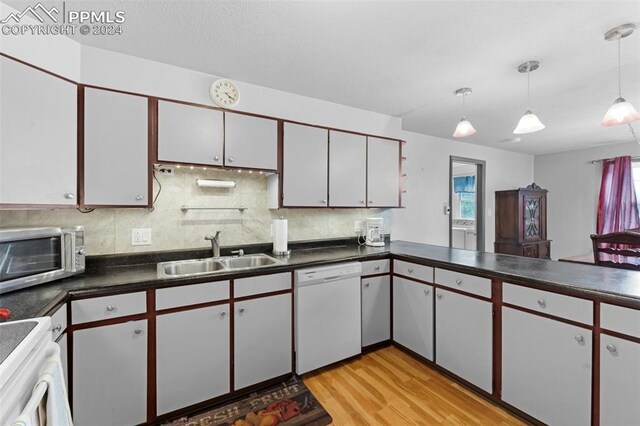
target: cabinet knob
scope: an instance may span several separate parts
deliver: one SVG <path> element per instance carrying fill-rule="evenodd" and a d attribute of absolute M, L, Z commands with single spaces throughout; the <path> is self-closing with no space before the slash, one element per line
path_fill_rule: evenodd
<path fill-rule="evenodd" d="M 584 341 L 584 337 L 582 335 L 578 334 L 575 337 L 576 341 L 580 343 L 583 343 Z"/>
<path fill-rule="evenodd" d="M 611 344 L 607 344 L 606 347 L 606 348 L 609 352 L 613 353 L 617 352 L 617 349 L 615 345 Z"/>
<path fill-rule="evenodd" d="M 239 309 L 240 314 L 241 313 L 244 313 L 245 312 L 245 308 L 243 308 Z"/>
<path fill-rule="evenodd" d="M 321 200 L 322 205 L 323 204 L 327 204 L 327 200 L 326 199 L 322 199 L 324 200 Z"/>
<path fill-rule="evenodd" d="M 230 163 L 234 162 L 234 157 L 229 157 L 228 160 L 229 164 Z"/>
<path fill-rule="evenodd" d="M 363 286 L 368 287 L 370 286 L 370 283 L 364 283 L 366 284 Z"/>
<path fill-rule="evenodd" d="M 461 285 L 462 284 L 462 280 L 460 279 L 456 279 L 456 281 L 455 281 L 457 285 Z"/>
<path fill-rule="evenodd" d="M 360 203 L 361 204 L 365 204 L 365 200 L 361 200 Z"/>
<path fill-rule="evenodd" d="M 538 305 L 542 308 L 546 307 L 546 301 L 544 299 L 540 299 L 538 300 L 537 301 Z"/>
<path fill-rule="evenodd" d="M 227 315 L 226 311 L 222 311 L 221 313 L 220 311 L 220 316 L 223 317 L 225 317 Z"/>
<path fill-rule="evenodd" d="M 429 289 L 425 289 L 424 292 L 425 295 L 427 295 L 431 292 L 430 291 Z"/>
<path fill-rule="evenodd" d="M 66 199 L 74 199 L 75 197 L 76 196 L 72 193 L 68 193 L 64 194 L 64 196 Z"/>
<path fill-rule="evenodd" d="M 62 329 L 62 325 L 60 324 L 55 325 L 57 326 L 52 327 L 51 331 L 56 332 L 60 332 Z"/>
<path fill-rule="evenodd" d="M 140 335 L 142 332 L 142 330 L 140 329 L 135 329 L 134 332 L 136 335 Z"/>
<path fill-rule="evenodd" d="M 137 195 L 136 195 L 135 199 L 139 201 L 143 199 L 143 196 L 139 194 Z"/>
<path fill-rule="evenodd" d="M 376 265 L 374 269 L 377 271 L 381 270 L 380 269 L 380 266 L 378 265 L 377 267 Z"/>
<path fill-rule="evenodd" d="M 215 155 L 213 159 L 215 160 L 213 161 L 219 161 L 219 156 Z"/>
<path fill-rule="evenodd" d="M 435 296 L 439 299 L 442 299 L 443 295 L 444 294 L 440 293 Z"/>
<path fill-rule="evenodd" d="M 108 305 L 106 308 L 106 309 L 108 312 L 112 312 L 116 309 L 115 306 L 111 305 Z"/>
<path fill-rule="evenodd" d="M 369 200 L 369 204 L 373 204 L 373 201 L 371 200 Z"/>
<path fill-rule="evenodd" d="M 413 269 L 411 268 L 409 268 L 408 271 L 408 273 L 413 273 Z"/>

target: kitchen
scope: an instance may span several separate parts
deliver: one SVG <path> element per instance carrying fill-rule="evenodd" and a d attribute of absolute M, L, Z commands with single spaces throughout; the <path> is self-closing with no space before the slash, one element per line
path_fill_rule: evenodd
<path fill-rule="evenodd" d="M 601 127 L 600 120 L 614 99 L 619 81 L 628 104 L 640 104 L 640 37 L 632 29 L 640 20 L 638 2 L 374 2 L 361 5 L 356 2 L 43 2 L 3 1 L 0 67 L 0 224 L 2 228 L 1 347 L 14 337 L 7 327 L 33 326 L 30 340 L 0 359 L 0 424 L 11 424 L 24 409 L 40 371 L 36 363 L 22 365 L 17 357 L 39 338 L 59 361 L 67 410 L 52 424 L 186 424 L 214 417 L 218 424 L 603 424 L 638 424 L 640 409 L 634 398 L 640 391 L 640 282 L 637 271 L 556 261 L 591 251 L 604 158 L 640 156 L 637 123 Z M 498 204 L 497 192 L 538 189 L 547 189 L 539 237 L 550 242 L 550 255 L 536 259 L 499 253 L 496 246 L 506 210 Z M 513 135 L 521 113 L 531 108 L 548 127 L 542 131 Z M 476 238 L 455 249 L 452 226 L 472 219 Z M 34 34 L 28 30 L 48 19 L 55 25 L 77 29 L 76 34 Z M 462 5 L 479 18 L 465 29 L 450 27 Z M 451 136 L 461 116 L 474 124 L 478 134 Z M 476 207 L 474 220 L 451 201 L 462 193 Z M 479 170 L 455 174 L 453 160 L 474 161 Z M 18 375 L 24 380 L 20 404 L 8 397 Z M 27 269 L 11 277 L 11 260 Z M 605 33 L 616 27 L 620 37 L 608 42 Z M 470 178 L 456 190 L 454 178 Z"/>

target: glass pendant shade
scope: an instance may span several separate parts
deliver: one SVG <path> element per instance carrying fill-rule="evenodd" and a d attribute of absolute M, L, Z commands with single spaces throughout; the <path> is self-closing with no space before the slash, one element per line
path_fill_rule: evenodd
<path fill-rule="evenodd" d="M 472 135 L 476 133 L 476 129 L 472 125 L 466 118 L 467 117 L 462 117 L 455 130 L 453 134 L 453 137 L 459 138 L 468 136 Z"/>
<path fill-rule="evenodd" d="M 600 124 L 602 126 L 611 126 L 627 124 L 640 120 L 640 113 L 634 108 L 635 107 L 620 96 L 607 111 Z"/>
<path fill-rule="evenodd" d="M 541 130 L 545 128 L 545 125 L 541 123 L 539 119 L 531 110 L 527 110 L 518 123 L 516 129 L 512 132 L 515 134 L 524 134 L 536 132 Z"/>

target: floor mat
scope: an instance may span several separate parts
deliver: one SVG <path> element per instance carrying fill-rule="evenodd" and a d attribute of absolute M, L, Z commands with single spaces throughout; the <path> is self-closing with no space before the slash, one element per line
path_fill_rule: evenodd
<path fill-rule="evenodd" d="M 184 417 L 164 424 L 168 426 L 301 426 L 328 426 L 332 421 L 331 417 L 304 384 L 301 378 L 295 377 L 279 385 L 254 393 L 239 401 L 187 417 Z"/>

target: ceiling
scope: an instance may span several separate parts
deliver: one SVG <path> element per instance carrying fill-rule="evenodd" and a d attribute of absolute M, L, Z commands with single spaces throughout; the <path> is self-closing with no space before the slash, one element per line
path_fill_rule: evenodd
<path fill-rule="evenodd" d="M 479 132 L 462 141 L 516 151 L 538 154 L 633 140 L 627 126 L 600 128 L 599 121 L 617 96 L 617 44 L 604 41 L 603 33 L 611 27 L 632 21 L 640 26 L 640 1 L 470 1 L 148 1 L 67 1 L 67 7 L 126 11 L 123 36 L 74 36 L 81 43 L 312 97 L 401 117 L 404 129 L 449 139 L 461 114 L 461 99 L 452 94 L 458 87 L 471 87 L 474 93 L 467 98 L 466 115 Z M 640 30 L 622 41 L 623 96 L 640 109 Z M 522 136 L 520 143 L 500 142 L 509 137 L 526 108 L 526 76 L 515 71 L 519 64 L 528 60 L 540 60 L 540 69 L 531 74 L 531 107 L 547 127 L 544 131 Z M 635 124 L 636 133 L 640 135 L 640 125 Z"/>

